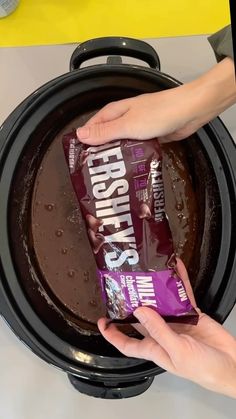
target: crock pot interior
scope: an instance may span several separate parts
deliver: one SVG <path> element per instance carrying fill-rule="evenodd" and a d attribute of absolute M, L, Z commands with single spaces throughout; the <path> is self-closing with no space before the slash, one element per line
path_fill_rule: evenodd
<path fill-rule="evenodd" d="M 108 89 L 94 88 L 85 94 L 81 94 L 62 103 L 60 107 L 51 112 L 36 126 L 31 135 L 16 168 L 12 185 L 11 196 L 9 204 L 9 230 L 12 254 L 17 274 L 23 290 L 35 311 L 41 319 L 57 336 L 82 350 L 92 352 L 104 356 L 119 356 L 118 352 L 109 345 L 96 333 L 91 335 L 90 330 L 97 331 L 92 327 L 82 320 L 75 324 L 74 319 L 67 313 L 66 320 L 59 303 L 42 281 L 33 248 L 30 225 L 30 213 L 32 193 L 34 185 L 34 180 L 45 152 L 56 135 L 64 126 L 77 116 L 100 108 L 110 101 L 133 96 L 144 92 L 136 88 L 129 87 L 123 88 L 114 86 Z M 201 307 L 201 296 L 205 293 L 214 272 L 220 246 L 221 232 L 221 213 L 219 193 L 217 183 L 210 161 L 196 135 L 189 140 L 184 142 L 194 188 L 199 207 L 198 239 L 189 272 L 198 301 Z"/>

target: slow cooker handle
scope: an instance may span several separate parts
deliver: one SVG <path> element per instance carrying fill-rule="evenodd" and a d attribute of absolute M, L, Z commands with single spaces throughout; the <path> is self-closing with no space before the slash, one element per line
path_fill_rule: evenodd
<path fill-rule="evenodd" d="M 120 37 L 105 37 L 101 38 L 97 38 L 81 43 L 76 49 L 73 53 L 70 60 L 70 71 L 78 69 L 84 61 L 93 58 L 108 55 L 121 55 L 139 59 L 148 63 L 150 67 L 155 69 L 160 70 L 160 61 L 158 55 L 153 47 L 144 41 L 138 40 L 132 38 Z"/>
<path fill-rule="evenodd" d="M 75 376 L 69 373 L 68 375 L 69 380 L 75 389 L 84 394 L 98 398 L 109 399 L 119 399 L 133 397 L 137 396 L 145 392 L 149 388 L 153 381 L 155 377 L 150 377 L 143 379 L 139 381 L 128 383 L 130 382 L 122 383 L 109 383 L 97 382 L 83 379 Z"/>

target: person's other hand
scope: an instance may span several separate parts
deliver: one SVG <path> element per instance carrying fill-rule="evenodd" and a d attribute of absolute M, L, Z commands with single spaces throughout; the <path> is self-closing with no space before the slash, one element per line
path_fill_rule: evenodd
<path fill-rule="evenodd" d="M 155 137 L 164 142 L 184 139 L 192 134 L 233 103 L 236 101 L 236 91 L 234 75 L 234 66 L 233 62 L 230 58 L 226 58 L 198 79 L 190 83 L 156 93 L 145 94 L 130 98 L 110 103 L 100 110 L 82 127 L 78 128 L 77 135 L 81 142 L 93 145 L 97 145 L 118 139 L 130 139 L 143 140 L 150 139 Z"/>
<path fill-rule="evenodd" d="M 185 284 L 187 292 L 192 304 L 199 313 L 199 321 L 197 325 L 175 324 L 167 324 L 153 309 L 141 307 L 137 309 L 134 314 L 141 324 L 137 328 L 145 337 L 141 340 L 129 337 L 118 330 L 116 326 L 112 323 L 108 324 L 106 319 L 99 319 L 98 326 L 100 331 L 106 340 L 116 347 L 123 354 L 130 357 L 140 358 L 152 361 L 167 371 L 195 382 L 208 389 L 216 391 L 236 398 L 236 340 L 219 324 L 197 308 L 187 272 L 182 262 L 178 260 L 177 266 L 179 274 Z"/>

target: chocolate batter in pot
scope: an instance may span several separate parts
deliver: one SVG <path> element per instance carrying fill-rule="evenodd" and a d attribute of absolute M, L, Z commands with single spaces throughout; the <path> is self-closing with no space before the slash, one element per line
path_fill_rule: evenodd
<path fill-rule="evenodd" d="M 91 116 L 87 114 L 71 122 L 54 140 L 44 157 L 36 178 L 32 202 L 32 234 L 35 252 L 39 267 L 41 271 L 43 280 L 47 283 L 55 297 L 64 310 L 75 316 L 96 324 L 97 319 L 105 314 L 105 309 L 100 298 L 100 291 L 96 274 L 96 266 L 87 236 L 86 230 L 71 183 L 62 147 L 62 135 L 75 127 L 80 126 Z M 191 261 L 196 240 L 197 222 L 197 207 L 188 167 L 184 146 L 180 143 L 163 145 L 163 172 L 166 195 L 166 205 L 177 254 L 182 258 L 188 267 Z"/>

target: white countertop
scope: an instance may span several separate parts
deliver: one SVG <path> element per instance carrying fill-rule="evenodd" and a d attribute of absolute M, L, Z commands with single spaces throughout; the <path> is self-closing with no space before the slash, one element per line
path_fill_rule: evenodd
<path fill-rule="evenodd" d="M 166 373 L 157 377 L 148 391 L 141 396 L 133 399 L 112 401 L 95 399 L 79 394 L 69 383 L 66 374 L 48 365 L 37 357 L 16 338 L 0 317 L 0 419 L 43 419 L 47 418 L 64 419 L 93 418 L 100 419 L 119 419 L 123 417 L 133 419 L 153 418 L 164 419 L 197 419 L 201 418 L 216 419 L 231 419 L 235 418 L 236 401 L 207 391 L 189 382 Z M 0 49 L 0 125 L 13 109 L 28 95 L 44 83 L 68 70 L 70 56 L 74 49 L 74 45 Z M 160 55 L 162 70 L 182 81 L 187 81 L 197 77 L 215 63 L 214 56 L 205 36 L 195 36 L 197 37 L 169 38 L 150 41 Z M 236 138 L 236 106 L 222 114 L 224 122 L 234 138 Z M 232 334 L 236 335 L 236 309 L 235 307 L 224 325 Z"/>

